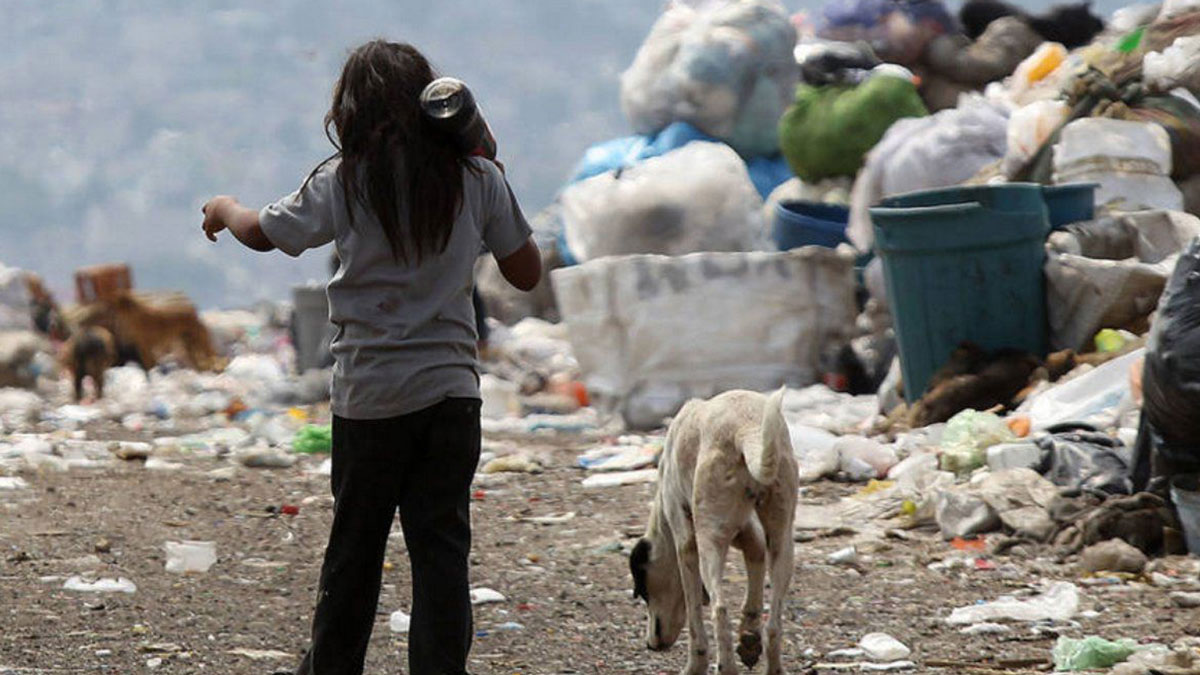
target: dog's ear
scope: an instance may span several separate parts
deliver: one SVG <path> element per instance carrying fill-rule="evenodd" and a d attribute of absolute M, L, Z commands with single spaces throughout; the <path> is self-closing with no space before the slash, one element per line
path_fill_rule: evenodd
<path fill-rule="evenodd" d="M 651 550 L 651 544 L 648 539 L 642 538 L 637 543 L 631 553 L 629 562 L 631 574 L 634 582 L 633 598 L 640 598 L 648 602 L 649 598 L 647 583 L 647 573 L 646 568 L 649 562 Z"/>

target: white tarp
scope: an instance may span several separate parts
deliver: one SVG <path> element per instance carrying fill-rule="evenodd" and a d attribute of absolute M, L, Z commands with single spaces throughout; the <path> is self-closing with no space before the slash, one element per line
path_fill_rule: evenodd
<path fill-rule="evenodd" d="M 735 387 L 764 391 L 783 385 L 806 385 L 817 379 L 821 352 L 849 337 L 855 319 L 853 256 L 848 247 L 838 250 L 810 247 L 782 253 L 702 253 L 679 257 L 637 256 L 606 258 L 555 271 L 551 278 L 576 356 L 591 392 L 614 403 L 632 428 L 656 427 L 691 397 L 707 397 Z"/>

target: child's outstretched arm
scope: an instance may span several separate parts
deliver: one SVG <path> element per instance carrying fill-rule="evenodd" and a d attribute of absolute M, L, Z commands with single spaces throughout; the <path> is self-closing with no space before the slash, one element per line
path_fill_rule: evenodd
<path fill-rule="evenodd" d="M 204 215 L 203 230 L 208 238 L 215 242 L 220 231 L 228 229 L 242 244 L 256 251 L 264 252 L 276 249 L 263 231 L 259 222 L 259 212 L 241 205 L 232 197 L 222 195 L 210 199 L 202 209 Z"/>

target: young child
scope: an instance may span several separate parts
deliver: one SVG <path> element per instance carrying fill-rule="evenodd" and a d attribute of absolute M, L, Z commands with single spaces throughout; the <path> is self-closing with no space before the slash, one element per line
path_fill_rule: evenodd
<path fill-rule="evenodd" d="M 325 127 L 338 152 L 314 170 L 298 191 L 256 212 L 223 195 L 205 204 L 203 230 L 210 239 L 226 228 L 244 245 L 261 252 L 277 248 L 292 256 L 333 241 L 341 263 L 328 288 L 331 320 L 336 327 L 332 393 L 334 518 L 320 578 L 310 649 L 299 666 L 299 675 L 360 674 L 375 619 L 387 538 L 398 508 L 412 568 L 413 598 L 408 671 L 413 675 L 455 675 L 464 673 L 473 632 L 468 582 L 469 490 L 480 452 L 480 402 L 472 296 L 474 263 L 482 242 L 495 257 L 506 279 L 520 290 L 532 290 L 541 278 L 541 263 L 531 230 L 497 165 L 466 154 L 427 121 L 419 106 L 419 95 L 436 76 L 427 60 L 410 45 L 373 41 L 354 50 L 335 87 Z"/>

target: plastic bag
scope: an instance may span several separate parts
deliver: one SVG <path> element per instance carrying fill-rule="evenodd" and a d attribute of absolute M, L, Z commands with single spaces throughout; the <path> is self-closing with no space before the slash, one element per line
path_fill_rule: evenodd
<path fill-rule="evenodd" d="M 1002 419 L 994 414 L 968 409 L 957 414 L 949 420 L 942 438 L 941 466 L 943 470 L 959 473 L 967 473 L 986 464 L 986 449 L 994 445 L 1015 440 L 1016 436 Z"/>
<path fill-rule="evenodd" d="M 1043 458 L 1038 471 L 1058 486 L 1110 494 L 1128 495 L 1133 493 L 1131 470 L 1131 451 L 1120 441 L 1103 433 L 1088 431 L 1071 431 L 1038 438 L 1036 444 L 1043 452 Z"/>
<path fill-rule="evenodd" d="M 763 201 L 750 178 L 744 161 L 727 145 L 697 141 L 621 172 L 599 175 L 566 188 L 561 195 L 566 244 L 575 261 L 584 262 L 606 256 L 633 254 L 681 255 L 701 251 L 746 251 L 767 247 L 761 209 Z"/>
<path fill-rule="evenodd" d="M 1138 643 L 1130 638 L 1113 642 L 1093 635 L 1082 639 L 1076 639 L 1060 636 L 1053 649 L 1053 657 L 1056 671 L 1074 671 L 1109 668 L 1126 660 L 1139 649 Z"/>
<path fill-rule="evenodd" d="M 929 42 L 939 35 L 957 30 L 957 22 L 940 0 L 909 0 L 902 3 L 891 0 L 832 0 L 824 5 L 818 35 L 823 38 L 848 42 L 866 42 L 887 62 L 913 65 L 917 63 Z"/>
<path fill-rule="evenodd" d="M 1041 431 L 1064 423 L 1083 423 L 1099 428 L 1107 428 L 1116 422 L 1119 409 L 1130 397 L 1128 378 L 1129 370 L 1133 363 L 1145 355 L 1145 349 L 1140 349 L 1108 362 L 1068 382 L 1058 385 L 1024 402 L 1017 411 L 1029 414 L 1033 431 Z"/>
<path fill-rule="evenodd" d="M 1157 20 L 1162 21 L 1179 15 L 1195 11 L 1200 11 L 1200 0 L 1165 0 Z"/>
<path fill-rule="evenodd" d="M 1071 108 L 1063 101 L 1037 101 L 1017 110 L 1010 117 L 1007 132 L 1007 150 L 1004 157 L 1003 169 L 1006 175 L 1013 176 L 1030 161 L 1052 135 L 1067 119 Z"/>
<path fill-rule="evenodd" d="M 1072 583 L 1057 581 L 1049 584 L 1041 594 L 1025 599 L 1019 599 L 1009 596 L 1003 597 L 988 603 L 970 605 L 953 610 L 946 622 L 951 625 L 963 625 L 1002 620 L 1031 622 L 1051 620 L 1056 621 L 1067 621 L 1073 618 L 1079 609 L 1079 588 Z"/>
<path fill-rule="evenodd" d="M 1200 92 L 1200 36 L 1183 36 L 1176 39 L 1172 45 L 1161 52 L 1152 52 L 1145 55 L 1143 63 L 1143 76 L 1146 84 L 1163 91 L 1168 91 L 1176 87 L 1183 87 L 1194 93 Z"/>
<path fill-rule="evenodd" d="M 774 126 L 787 105 L 798 79 L 798 66 L 793 55 L 797 33 L 784 7 L 772 0 L 743 0 L 700 10 L 673 3 L 656 22 L 630 67 L 621 75 L 621 104 L 637 133 L 654 134 L 676 121 L 689 121 L 704 132 L 729 143 L 745 157 L 775 154 L 778 150 L 778 136 Z"/>
<path fill-rule="evenodd" d="M 1067 55 L 1067 49 L 1062 45 L 1051 41 L 1043 44 L 1019 65 L 1013 73 L 1011 85 L 1012 90 L 1018 95 L 1044 80 L 1065 63 Z"/>
<path fill-rule="evenodd" d="M 874 233 L 868 209 L 886 197 L 913 191 L 961 184 L 1004 156 L 1009 117 L 1006 111 L 978 97 L 969 97 L 957 108 L 939 112 L 929 117 L 901 119 L 891 126 L 879 144 L 866 156 L 865 165 L 854 184 L 851 200 L 851 213 L 846 235 L 859 250 L 869 250 L 873 247 Z"/>
<path fill-rule="evenodd" d="M 857 87 L 838 85 L 823 87 L 800 86 L 796 91 L 794 104 L 788 109 L 779 122 L 780 138 L 783 152 L 795 174 L 804 181 L 811 182 L 834 176 L 854 176 L 862 166 L 867 153 L 880 141 L 896 121 L 908 117 L 925 117 L 928 113 L 912 81 L 891 75 L 876 75 Z"/>
<path fill-rule="evenodd" d="M 324 454 L 332 451 L 332 429 L 330 425 L 307 425 L 297 431 L 292 442 L 292 449 L 296 452 L 304 454 Z"/>
<path fill-rule="evenodd" d="M 1150 477 L 1152 458 L 1157 466 L 1155 473 L 1167 475 L 1200 470 L 1200 379 L 1200 238 L 1181 256 L 1167 284 L 1159 304 L 1158 317 L 1153 326 L 1145 353 L 1145 363 L 1142 383 L 1144 398 L 1142 424 L 1137 442 L 1136 487 L 1143 488 Z"/>

